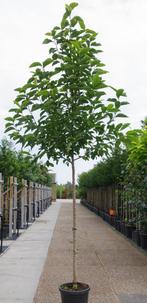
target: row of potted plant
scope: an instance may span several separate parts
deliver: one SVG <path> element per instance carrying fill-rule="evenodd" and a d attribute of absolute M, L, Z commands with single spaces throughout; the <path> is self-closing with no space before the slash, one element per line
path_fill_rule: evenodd
<path fill-rule="evenodd" d="M 134 243 L 142 248 L 142 249 L 147 250 L 147 222 L 144 220 L 140 220 L 140 229 L 136 227 L 137 225 L 135 221 L 133 220 L 126 220 L 128 219 L 123 220 L 119 217 L 115 215 L 115 211 L 114 210 L 114 215 L 110 215 L 111 211 L 108 213 L 104 211 L 97 208 L 89 202 L 88 202 L 84 199 L 82 200 L 81 201 L 81 205 L 82 204 L 97 215 L 101 217 L 103 220 L 111 225 L 118 231 L 128 238 L 134 241 Z"/>

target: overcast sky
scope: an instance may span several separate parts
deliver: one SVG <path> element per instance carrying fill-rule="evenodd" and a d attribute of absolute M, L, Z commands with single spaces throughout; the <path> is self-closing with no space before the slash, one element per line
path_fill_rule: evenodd
<path fill-rule="evenodd" d="M 140 122 L 147 114 L 147 104 L 146 106 L 147 93 L 147 0 L 78 0 L 79 7 L 74 11 L 84 19 L 86 26 L 94 30 L 99 33 L 98 39 L 102 46 L 103 52 L 101 57 L 109 73 L 107 77 L 107 82 L 117 88 L 124 88 L 127 94 L 130 104 L 125 111 L 128 115 L 132 128 L 140 126 Z M 14 89 L 24 84 L 29 75 L 29 71 L 28 66 L 34 61 L 42 60 L 47 57 L 48 51 L 47 46 L 43 45 L 44 33 L 51 30 L 54 26 L 59 24 L 64 11 L 64 4 L 72 1 L 56 0 L 52 1 L 48 0 L 26 0 L 22 1 L 18 0 L 0 0 L 0 96 L 0 140 L 4 135 L 4 118 L 8 115 L 8 111 L 13 105 L 12 101 L 15 97 Z M 60 163 L 54 170 L 57 174 L 57 182 L 63 183 L 71 179 L 71 174 L 70 169 Z M 77 174 L 92 168 L 94 162 L 85 162 L 79 161 L 77 164 Z"/>

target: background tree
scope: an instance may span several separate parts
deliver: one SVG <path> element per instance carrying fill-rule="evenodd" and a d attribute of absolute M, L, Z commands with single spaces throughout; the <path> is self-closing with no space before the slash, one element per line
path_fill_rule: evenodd
<path fill-rule="evenodd" d="M 90 170 L 88 172 L 84 172 L 78 177 L 79 193 L 81 197 L 86 197 L 86 193 L 88 188 L 97 188 L 101 186 L 117 185 L 121 183 L 123 179 L 124 175 L 124 171 L 126 166 L 126 162 L 128 157 L 126 148 L 122 147 L 114 150 L 111 155 L 102 160 Z"/>
<path fill-rule="evenodd" d="M 25 146 L 38 146 L 38 157 L 42 157 L 45 153 L 48 158 L 48 164 L 50 164 L 52 159 L 58 162 L 61 158 L 67 165 L 71 165 L 72 169 L 73 203 L 73 282 L 75 285 L 77 281 L 76 272 L 76 217 L 75 172 L 75 161 L 80 158 L 87 159 L 94 158 L 108 153 L 117 140 L 122 138 L 122 131 L 128 124 L 115 124 L 114 119 L 118 117 L 124 117 L 125 115 L 121 113 L 121 106 L 128 103 L 125 101 L 119 101 L 121 96 L 126 97 L 123 89 L 115 89 L 107 85 L 101 76 L 107 72 L 103 69 L 104 65 L 97 55 L 101 51 L 100 45 L 96 40 L 97 33 L 91 29 L 87 29 L 81 17 L 77 16 L 72 16 L 72 11 L 78 4 L 74 2 L 65 6 L 65 11 L 60 25 L 54 27 L 52 31 L 46 34 L 46 38 L 43 43 L 49 45 L 49 56 L 42 62 L 33 62 L 30 67 L 33 68 L 32 75 L 24 86 L 17 88 L 18 95 L 13 103 L 17 106 L 10 111 L 14 113 L 13 117 L 7 118 L 6 130 L 10 132 L 13 139 Z M 108 98 L 106 93 L 108 88 L 114 92 L 114 98 Z"/>
<path fill-rule="evenodd" d="M 18 178 L 18 182 L 21 183 L 22 178 L 26 180 L 43 184 L 50 186 L 51 182 L 51 176 L 48 170 L 47 166 L 41 163 L 37 163 L 35 160 L 34 156 L 33 156 L 27 152 L 26 154 L 22 151 L 16 151 L 14 148 L 12 143 L 5 139 L 3 139 L 0 144 L 0 170 L 6 180 L 8 176 L 14 176 Z"/>

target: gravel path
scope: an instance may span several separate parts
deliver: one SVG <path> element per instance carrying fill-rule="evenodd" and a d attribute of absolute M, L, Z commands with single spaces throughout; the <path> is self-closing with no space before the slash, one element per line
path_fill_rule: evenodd
<path fill-rule="evenodd" d="M 89 303 L 147 303 L 147 257 L 144 253 L 134 246 L 120 234 L 114 230 L 101 219 L 81 205 L 77 205 L 78 215 L 78 250 L 79 250 L 77 259 L 78 275 L 78 280 L 89 284 L 91 289 L 89 299 Z M 58 286 L 62 283 L 72 281 L 72 233 L 71 229 L 72 225 L 72 205 L 68 203 L 62 203 L 58 219 L 50 246 L 48 252 L 48 254 L 40 280 L 36 294 L 33 303 L 57 303 L 61 302 Z"/>

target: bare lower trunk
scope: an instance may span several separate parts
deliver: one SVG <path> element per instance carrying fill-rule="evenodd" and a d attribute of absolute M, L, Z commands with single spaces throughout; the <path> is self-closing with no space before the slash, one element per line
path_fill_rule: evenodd
<path fill-rule="evenodd" d="M 73 283 L 75 284 L 77 283 L 76 270 L 76 194 L 75 177 L 75 168 L 74 155 L 72 158 L 72 181 L 73 197 L 73 229 L 72 227 L 73 233 Z"/>

